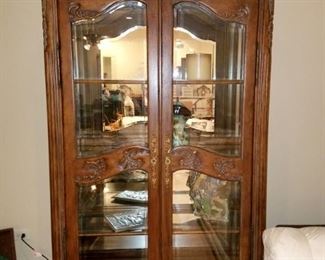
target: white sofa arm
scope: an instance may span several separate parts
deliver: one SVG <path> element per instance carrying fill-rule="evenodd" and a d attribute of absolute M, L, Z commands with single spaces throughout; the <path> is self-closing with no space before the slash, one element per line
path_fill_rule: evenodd
<path fill-rule="evenodd" d="M 264 260 L 325 260 L 325 227 L 312 227 L 300 228 L 280 227 L 272 228 L 265 230 L 263 234 L 264 254 Z"/>

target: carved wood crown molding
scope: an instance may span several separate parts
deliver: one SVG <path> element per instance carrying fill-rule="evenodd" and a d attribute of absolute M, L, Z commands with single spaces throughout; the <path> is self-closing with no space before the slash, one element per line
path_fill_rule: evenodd
<path fill-rule="evenodd" d="M 221 18 L 225 20 L 232 21 L 244 21 L 248 16 L 250 12 L 250 11 L 249 7 L 245 5 L 246 6 L 241 6 L 239 9 L 235 10 L 229 10 L 216 12 L 216 15 Z"/>
<path fill-rule="evenodd" d="M 86 171 L 86 175 L 76 177 L 76 181 L 82 183 L 88 183 L 97 181 L 101 179 L 103 173 L 107 170 L 107 166 L 106 162 L 104 158 L 100 158 L 102 159 L 92 160 L 86 161 L 82 167 L 82 171 Z"/>
<path fill-rule="evenodd" d="M 98 13 L 100 12 L 93 10 L 81 9 L 81 5 L 79 3 L 71 2 L 69 8 L 69 12 L 70 20 L 73 21 L 86 20 L 93 19 L 100 14 Z"/>

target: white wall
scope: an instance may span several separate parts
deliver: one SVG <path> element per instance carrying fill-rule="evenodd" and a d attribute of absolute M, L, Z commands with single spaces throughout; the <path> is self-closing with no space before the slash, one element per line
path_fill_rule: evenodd
<path fill-rule="evenodd" d="M 42 251 L 46 256 L 51 256 L 50 217 L 49 176 L 46 115 L 42 31 L 41 0 L 0 0 L 0 121 L 0 223 L 0 228 L 13 227 L 17 230 L 25 230 L 27 234 L 27 239 L 36 249 Z M 17 255 L 19 260 L 26 260 L 35 259 L 30 250 L 17 239 L 16 244 Z"/>
<path fill-rule="evenodd" d="M 269 142 L 268 197 L 267 220 L 268 226 L 283 223 L 325 223 L 325 73 L 324 69 L 325 53 L 325 9 L 323 1 L 305 0 L 288 1 L 276 0 L 274 37 Z M 40 0 L 0 0 L 0 7 L 0 125 L 0 228 L 11 226 L 18 230 L 26 229 L 28 241 L 47 255 L 51 255 L 49 185 L 48 170 L 48 156 L 44 75 Z M 17 252 L 19 260 L 34 259 L 30 251 L 17 240 Z"/>
<path fill-rule="evenodd" d="M 277 224 L 304 224 L 325 223 L 325 98 L 324 94 L 325 82 L 324 52 L 325 48 L 324 33 L 325 0 L 276 0 L 275 5 L 275 11 L 272 71 L 269 138 L 268 186 L 267 226 L 273 226 Z"/>

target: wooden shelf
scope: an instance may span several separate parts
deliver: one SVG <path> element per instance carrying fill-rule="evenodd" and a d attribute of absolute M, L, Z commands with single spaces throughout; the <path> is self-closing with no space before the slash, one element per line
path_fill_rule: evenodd
<path fill-rule="evenodd" d="M 223 84 L 221 85 L 228 84 L 243 84 L 244 82 L 244 80 L 240 80 L 226 79 L 218 79 L 214 80 L 173 80 L 173 84 L 179 85 L 186 84 L 195 84 L 199 85 L 204 84 Z"/>
<path fill-rule="evenodd" d="M 103 79 L 74 79 L 74 84 L 146 84 L 149 82 L 146 80 L 121 80 L 115 79 L 117 80 Z"/>
<path fill-rule="evenodd" d="M 138 80 L 112 79 L 74 79 L 74 83 L 77 84 L 148 84 L 148 80 Z M 217 79 L 215 80 L 173 80 L 173 84 L 175 85 L 194 84 L 200 85 L 205 84 L 209 85 L 210 84 L 222 84 L 220 85 L 229 84 L 243 84 L 244 80 L 223 79 Z"/>
<path fill-rule="evenodd" d="M 128 235 L 104 236 L 99 236 L 95 238 L 91 245 L 87 245 L 87 250 L 104 250 L 127 249 L 145 249 L 146 245 L 147 235 L 141 234 L 130 234 Z M 208 239 L 211 239 L 210 235 L 216 235 L 216 233 L 212 234 L 213 233 L 190 233 L 192 234 L 184 233 L 174 233 L 173 237 L 173 241 L 174 247 L 179 248 L 188 248 L 209 247 Z M 235 233 L 231 233 L 238 235 L 239 232 Z M 83 239 L 88 237 L 82 236 Z"/>
<path fill-rule="evenodd" d="M 215 97 L 210 95 L 208 96 L 174 96 L 173 99 L 196 99 L 194 100 L 201 99 L 215 99 Z"/>
<path fill-rule="evenodd" d="M 132 235 L 128 236 L 100 237 L 88 240 L 84 238 L 81 241 L 82 245 L 81 250 L 81 255 L 87 259 L 96 259 L 100 258 L 109 259 L 146 259 L 148 242 L 147 239 L 147 235 Z M 211 235 L 203 234 L 173 234 L 173 247 L 174 257 L 177 259 L 198 259 L 198 257 L 205 259 L 215 259 L 216 255 L 218 255 L 218 259 L 230 259 L 226 257 L 228 256 L 234 257 L 238 252 L 236 242 L 237 244 L 239 238 L 238 234 L 231 238 L 230 243 L 225 246 L 225 239 L 221 236 L 212 237 Z"/>

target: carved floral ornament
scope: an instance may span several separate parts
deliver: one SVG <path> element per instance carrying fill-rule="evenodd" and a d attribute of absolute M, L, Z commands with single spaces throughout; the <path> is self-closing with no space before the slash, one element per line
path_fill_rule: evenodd
<path fill-rule="evenodd" d="M 235 162 L 231 160 L 227 159 L 222 159 L 215 162 L 214 162 L 213 166 L 215 170 L 220 177 L 224 179 L 231 180 L 238 180 L 242 177 L 232 175 L 231 172 L 234 168 L 235 170 Z"/>
<path fill-rule="evenodd" d="M 86 174 L 81 176 L 77 176 L 76 179 L 77 182 L 83 183 L 99 181 L 102 177 L 102 174 L 107 170 L 107 166 L 106 162 L 104 158 L 102 158 L 95 160 L 91 160 L 85 161 L 82 167 L 82 172 L 85 172 Z"/>
<path fill-rule="evenodd" d="M 100 14 L 99 12 L 94 10 L 90 10 L 82 9 L 80 4 L 79 3 L 71 2 L 69 8 L 69 12 L 70 20 L 73 21 L 86 20 L 93 19 Z"/>
<path fill-rule="evenodd" d="M 199 169 L 201 168 L 202 162 L 196 150 L 184 150 L 186 151 L 182 151 L 178 154 L 182 157 L 181 158 L 179 162 L 180 166 L 188 168 L 192 168 Z"/>
<path fill-rule="evenodd" d="M 125 151 L 124 150 L 123 157 L 119 162 L 119 164 L 122 168 L 124 170 L 138 169 L 142 167 L 144 162 L 143 161 L 143 160 L 139 158 L 141 155 L 142 157 L 145 151 L 142 149 L 137 148 L 133 148 Z"/>
<path fill-rule="evenodd" d="M 226 174 L 235 167 L 234 163 L 230 160 L 220 160 L 216 162 L 215 161 L 214 166 L 215 170 L 219 172 L 221 175 L 225 175 Z"/>
<path fill-rule="evenodd" d="M 82 9 L 80 4 L 79 3 L 71 2 L 69 8 L 69 13 L 71 21 L 75 21 L 93 19 L 97 17 L 100 13 L 99 11 L 93 10 Z M 250 11 L 248 6 L 247 5 L 243 6 L 242 5 L 239 9 L 233 10 L 228 10 L 216 12 L 216 15 L 225 20 L 236 21 L 244 21 L 248 16 Z M 273 0 L 269 0 L 271 5 Z"/>
<path fill-rule="evenodd" d="M 225 20 L 232 21 L 244 21 L 248 16 L 250 11 L 248 7 L 249 6 L 243 6 L 236 10 L 231 10 L 223 11 L 216 12 L 217 16 Z"/>

